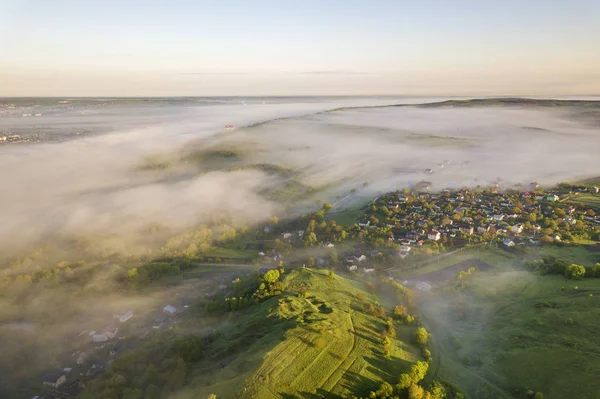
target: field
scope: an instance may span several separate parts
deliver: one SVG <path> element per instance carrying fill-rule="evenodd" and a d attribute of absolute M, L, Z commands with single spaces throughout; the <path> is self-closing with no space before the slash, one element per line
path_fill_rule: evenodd
<path fill-rule="evenodd" d="M 542 392 L 546 399 L 577 398 L 600 398 L 600 383 L 595 377 L 600 371 L 600 342 L 597 338 L 600 327 L 600 279 L 588 279 L 581 281 L 571 281 L 559 276 L 540 276 L 516 269 L 497 255 L 495 249 L 487 259 L 493 268 L 485 272 L 477 272 L 466 280 L 460 282 L 455 278 L 438 287 L 434 293 L 419 293 L 420 314 L 424 323 L 433 333 L 433 356 L 440 359 L 437 376 L 456 384 L 469 393 L 470 397 L 481 399 L 492 398 L 527 398 L 526 390 Z M 443 264 L 429 264 L 428 269 L 443 270 L 450 262 L 463 263 L 469 251 L 444 259 Z M 582 254 L 569 248 L 556 248 L 554 254 L 563 259 L 573 262 Z M 475 259 L 483 259 L 482 251 L 472 251 Z"/>
<path fill-rule="evenodd" d="M 399 278 L 409 278 L 414 279 L 420 276 L 439 271 L 468 260 L 477 259 L 484 263 L 493 265 L 498 264 L 513 264 L 517 261 L 513 254 L 507 252 L 500 249 L 492 248 L 479 249 L 475 248 L 461 251 L 449 256 L 443 256 L 436 260 L 418 267 L 412 269 L 410 265 L 403 268 L 397 268 L 392 271 L 392 275 Z"/>
<path fill-rule="evenodd" d="M 600 208 L 600 195 L 595 195 L 587 193 L 583 194 L 580 194 L 576 196 L 571 196 L 569 200 L 570 202 L 575 203 L 582 203 L 588 207 L 591 207 Z"/>
<path fill-rule="evenodd" d="M 563 247 L 549 246 L 541 247 L 534 252 L 533 251 L 534 256 L 552 256 L 560 260 L 563 260 L 570 263 L 575 263 L 590 267 L 594 265 L 595 263 L 600 262 L 600 252 L 594 251 L 595 247 L 587 246 L 581 245 L 583 246 L 567 247 Z"/>
<path fill-rule="evenodd" d="M 233 315 L 229 334 L 234 337 L 236 329 L 245 330 L 239 325 L 251 321 L 268 329 L 268 333 L 253 342 L 250 347 L 236 351 L 234 360 L 223 367 L 213 367 L 217 371 L 210 375 L 199 372 L 191 376 L 195 383 L 194 393 L 201 397 L 214 393 L 219 397 L 232 397 L 239 392 L 242 398 L 320 398 L 324 395 L 331 398 L 347 397 L 355 394 L 364 395 L 377 388 L 383 380 L 395 384 L 400 373 L 407 371 L 411 363 L 421 359 L 419 349 L 406 343 L 412 342 L 415 327 L 397 327 L 397 339 L 392 340 L 390 359 L 382 355 L 381 332 L 386 328 L 382 320 L 361 310 L 362 303 L 355 295 L 363 292 L 365 304 L 377 302 L 377 298 L 364 292 L 362 284 L 335 276 L 330 278 L 324 270 L 306 270 L 292 271 L 285 279 L 285 283 L 290 291 L 303 287 L 307 290 L 304 299 L 287 290 L 279 297 L 271 299 L 261 305 Z"/>

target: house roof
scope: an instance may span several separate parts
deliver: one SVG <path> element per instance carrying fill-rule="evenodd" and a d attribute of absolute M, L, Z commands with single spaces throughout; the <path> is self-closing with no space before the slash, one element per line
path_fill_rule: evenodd
<path fill-rule="evenodd" d="M 43 378 L 43 382 L 47 382 L 56 383 L 57 380 L 61 377 L 65 375 L 65 373 L 61 371 L 59 372 L 49 372 L 44 374 Z"/>

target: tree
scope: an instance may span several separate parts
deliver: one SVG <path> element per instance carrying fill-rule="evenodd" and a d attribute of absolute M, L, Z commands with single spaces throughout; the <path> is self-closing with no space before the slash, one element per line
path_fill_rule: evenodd
<path fill-rule="evenodd" d="M 317 238 L 315 233 L 314 232 L 310 232 L 306 238 L 305 243 L 306 246 L 311 246 L 317 243 Z"/>
<path fill-rule="evenodd" d="M 414 364 L 411 367 L 409 374 L 410 377 L 412 382 L 416 384 L 424 378 L 428 370 L 429 366 L 427 362 L 421 361 L 419 361 Z"/>
<path fill-rule="evenodd" d="M 393 314 L 395 318 L 400 319 L 404 317 L 404 316 L 408 314 L 408 310 L 405 306 L 401 305 L 396 305 L 393 310 Z"/>
<path fill-rule="evenodd" d="M 416 384 L 414 384 L 409 387 L 408 395 L 408 399 L 423 399 L 424 397 L 425 393 L 424 389 L 420 386 Z"/>
<path fill-rule="evenodd" d="M 138 276 L 138 269 L 136 268 L 132 268 L 127 271 L 127 278 L 131 280 Z"/>
<path fill-rule="evenodd" d="M 536 392 L 534 395 L 534 399 L 544 399 L 544 395 L 540 392 Z"/>
<path fill-rule="evenodd" d="M 412 384 L 413 383 L 410 375 L 406 373 L 402 373 L 399 378 L 399 382 L 396 386 L 398 390 L 409 388 Z"/>
<path fill-rule="evenodd" d="M 428 342 L 429 338 L 429 334 L 424 327 L 418 327 L 415 334 L 416 342 L 417 344 L 422 346 L 426 346 Z"/>
<path fill-rule="evenodd" d="M 570 279 L 581 280 L 585 275 L 586 270 L 584 266 L 579 265 L 575 264 L 570 264 L 565 270 L 565 276 Z"/>
<path fill-rule="evenodd" d="M 322 206 L 322 210 L 325 212 L 327 212 L 334 206 L 329 202 L 325 202 Z"/>
<path fill-rule="evenodd" d="M 309 267 L 314 267 L 315 263 L 315 259 L 313 257 L 309 257 L 307 261 L 308 268 Z"/>
<path fill-rule="evenodd" d="M 270 284 L 277 282 L 280 276 L 280 274 L 278 270 L 274 269 L 266 272 L 263 276 L 263 280 L 266 282 Z"/>
<path fill-rule="evenodd" d="M 217 399 L 217 396 L 214 394 L 210 394 L 208 397 L 208 399 Z"/>

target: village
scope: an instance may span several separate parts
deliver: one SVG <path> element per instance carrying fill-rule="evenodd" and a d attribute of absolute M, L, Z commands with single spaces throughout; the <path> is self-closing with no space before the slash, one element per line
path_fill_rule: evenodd
<path fill-rule="evenodd" d="M 430 254 L 432 249 L 437 250 L 485 242 L 496 242 L 508 247 L 531 245 L 569 243 L 575 244 L 580 240 L 596 240 L 600 226 L 600 217 L 596 208 L 577 202 L 579 193 L 597 194 L 599 190 L 597 186 L 573 185 L 563 184 L 548 190 L 543 189 L 534 181 L 527 188 L 519 190 L 515 189 L 500 191 L 496 185 L 486 189 L 472 190 L 465 188 L 456 190 L 445 189 L 438 193 L 433 193 L 423 189 L 398 191 L 381 196 L 371 203 L 357 224 L 360 236 L 385 237 L 397 256 L 404 258 L 422 249 L 421 253 Z"/>

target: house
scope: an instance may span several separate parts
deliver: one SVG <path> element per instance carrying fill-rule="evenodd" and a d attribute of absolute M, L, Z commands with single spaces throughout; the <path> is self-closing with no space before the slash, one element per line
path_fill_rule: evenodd
<path fill-rule="evenodd" d="M 430 284 L 426 282 L 419 282 L 416 284 L 416 288 L 422 291 L 430 291 L 432 287 L 431 284 Z"/>
<path fill-rule="evenodd" d="M 477 232 L 480 233 L 484 233 L 489 232 L 490 227 L 488 226 L 480 226 L 477 228 Z"/>
<path fill-rule="evenodd" d="M 334 244 L 330 243 L 329 243 L 325 246 L 328 248 L 334 248 L 335 246 Z"/>
<path fill-rule="evenodd" d="M 401 245 L 403 246 L 400 246 L 400 251 L 403 252 L 409 252 L 411 251 L 411 247 L 405 245 Z"/>
<path fill-rule="evenodd" d="M 548 195 L 546 198 L 546 200 L 553 202 L 558 201 L 559 199 L 559 197 L 557 195 L 553 194 L 552 195 Z"/>
<path fill-rule="evenodd" d="M 122 323 L 128 321 L 133 315 L 133 311 L 127 311 L 126 313 L 119 315 L 115 315 L 113 316 L 117 319 Z"/>
<path fill-rule="evenodd" d="M 374 268 L 365 268 L 363 269 L 364 273 L 370 273 L 375 272 L 376 269 Z"/>
<path fill-rule="evenodd" d="M 512 240 L 508 239 L 504 239 L 506 240 L 503 240 L 503 244 L 508 247 L 512 247 L 516 245 L 515 244 Z"/>
<path fill-rule="evenodd" d="M 381 252 L 375 249 L 370 251 L 370 256 L 372 257 L 376 257 L 382 254 Z"/>
<path fill-rule="evenodd" d="M 459 230 L 461 233 L 469 235 L 472 235 L 474 231 L 474 228 L 471 226 L 462 226 L 464 227 L 460 227 Z"/>
<path fill-rule="evenodd" d="M 270 232 L 270 228 L 271 230 L 270 226 L 265 226 L 264 228 L 264 232 L 266 233 Z"/>
<path fill-rule="evenodd" d="M 108 326 L 108 327 L 104 329 L 103 334 L 107 336 L 110 339 L 114 338 L 117 334 L 119 330 L 118 326 L 112 325 L 114 326 Z"/>
<path fill-rule="evenodd" d="M 549 236 L 556 241 L 561 241 L 561 237 L 557 234 L 553 234 Z"/>
<path fill-rule="evenodd" d="M 569 216 L 564 219 L 565 223 L 572 224 L 570 225 L 575 225 L 577 221 L 576 219 L 570 216 Z"/>
<path fill-rule="evenodd" d="M 178 312 L 176 307 L 169 304 L 163 308 L 163 311 L 167 313 L 172 315 Z M 226 286 L 225 287 L 226 289 Z"/>
<path fill-rule="evenodd" d="M 81 352 L 78 357 L 76 363 L 79 365 L 83 364 L 85 361 L 89 356 L 89 354 L 85 352 Z"/>
<path fill-rule="evenodd" d="M 61 371 L 62 372 L 56 372 L 46 373 L 43 377 L 43 384 L 46 385 L 56 388 L 60 386 L 64 383 L 66 382 L 66 377 L 65 373 Z"/>
<path fill-rule="evenodd" d="M 500 221 L 502 221 L 503 220 L 505 216 L 501 214 L 497 214 L 492 216 L 493 220 Z"/>
<path fill-rule="evenodd" d="M 438 231 L 433 230 L 428 232 L 428 239 L 432 240 L 437 241 L 440 239 L 441 235 Z"/>
<path fill-rule="evenodd" d="M 531 190 L 535 190 L 539 188 L 540 187 L 539 183 L 535 182 L 531 182 L 529 186 Z"/>
<path fill-rule="evenodd" d="M 92 342 L 97 343 L 101 342 L 105 342 L 109 339 L 107 335 L 103 333 L 97 334 L 99 333 L 96 333 L 92 335 Z"/>
<path fill-rule="evenodd" d="M 288 232 L 286 232 L 282 234 L 283 239 L 288 240 L 290 240 L 292 237 L 292 233 Z"/>
<path fill-rule="evenodd" d="M 416 186 L 417 189 L 425 190 L 429 190 L 432 184 L 431 182 L 423 180 L 417 183 Z"/>
<path fill-rule="evenodd" d="M 351 265 L 347 266 L 347 269 L 350 271 L 355 272 L 357 270 L 357 266 L 355 265 Z"/>
<path fill-rule="evenodd" d="M 518 224 L 511 227 L 511 231 L 516 234 L 519 234 L 523 232 L 523 225 L 519 224 Z"/>
<path fill-rule="evenodd" d="M 596 193 L 596 194 L 600 192 L 600 188 L 595 186 L 594 187 L 590 187 L 589 190 L 592 193 Z"/>

